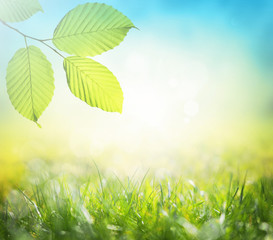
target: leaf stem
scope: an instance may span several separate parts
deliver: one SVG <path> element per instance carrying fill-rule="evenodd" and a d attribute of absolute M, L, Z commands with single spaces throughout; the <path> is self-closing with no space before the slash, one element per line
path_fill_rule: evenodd
<path fill-rule="evenodd" d="M 52 40 L 50 39 L 40 39 L 27 35 L 23 33 L 17 29 L 11 26 L 5 22 L 0 19 L 0 22 L 7 27 L 13 30 L 23 36 L 26 42 L 26 38 L 28 38 L 39 42 L 43 44 L 52 50 L 56 53 L 63 58 L 65 58 L 64 56 L 55 49 L 46 43 L 44 42 L 47 41 Z"/>
<path fill-rule="evenodd" d="M 63 58 L 64 60 L 65 58 L 62 54 L 52 47 L 43 41 L 41 43 L 43 44 L 52 50 L 57 54 Z"/>

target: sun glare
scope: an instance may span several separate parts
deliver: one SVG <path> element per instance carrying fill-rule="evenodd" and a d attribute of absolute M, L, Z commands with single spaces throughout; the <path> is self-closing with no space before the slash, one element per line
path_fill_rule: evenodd
<path fill-rule="evenodd" d="M 197 102 L 193 101 L 189 101 L 185 103 L 184 106 L 184 112 L 187 116 L 192 117 L 196 116 L 198 114 L 199 110 L 199 104 Z"/>

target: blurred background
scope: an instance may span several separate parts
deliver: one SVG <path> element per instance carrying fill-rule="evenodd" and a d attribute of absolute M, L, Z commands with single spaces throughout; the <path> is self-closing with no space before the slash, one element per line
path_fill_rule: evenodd
<path fill-rule="evenodd" d="M 273 2 L 269 0 L 240 1 L 236 0 L 178 0 L 155 0 L 145 1 L 105 0 L 99 1 L 111 5 L 129 17 L 140 30 L 132 29 L 120 46 L 94 58 L 99 62 L 108 67 L 118 79 L 124 92 L 124 105 L 122 114 L 104 112 L 100 109 L 92 108 L 72 95 L 67 85 L 61 58 L 49 49 L 37 42 L 29 40 L 29 44 L 34 44 L 42 49 L 52 63 L 55 75 L 55 93 L 51 103 L 40 119 L 41 129 L 32 122 L 24 118 L 15 111 L 6 92 L 5 77 L 7 64 L 19 47 L 24 47 L 24 39 L 13 31 L 0 24 L 0 181 L 12 182 L 12 178 L 18 180 L 25 166 L 30 166 L 40 171 L 43 162 L 52 162 L 57 173 L 67 171 L 74 174 L 90 169 L 85 167 L 95 163 L 106 172 L 122 175 L 132 175 L 136 171 L 144 172 L 149 169 L 159 176 L 173 175 L 178 176 L 209 177 L 213 168 L 220 172 L 224 172 L 229 168 L 248 171 L 249 175 L 272 174 L 273 144 Z M 55 28 L 64 15 L 75 6 L 87 2 L 78 0 L 39 0 L 45 13 L 38 13 L 27 21 L 11 25 L 25 33 L 38 38 L 51 38 Z"/>

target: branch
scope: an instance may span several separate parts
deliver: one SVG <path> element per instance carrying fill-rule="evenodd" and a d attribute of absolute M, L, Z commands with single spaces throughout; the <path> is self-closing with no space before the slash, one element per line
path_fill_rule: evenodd
<path fill-rule="evenodd" d="M 55 49 L 46 43 L 45 42 L 45 41 L 49 41 L 51 39 L 40 39 L 27 35 L 23 33 L 17 29 L 11 26 L 5 22 L 0 19 L 0 22 L 7 27 L 13 30 L 21 35 L 26 39 L 27 38 L 37 41 L 43 44 L 52 50 L 56 53 L 63 58 L 65 58 L 64 56 Z"/>

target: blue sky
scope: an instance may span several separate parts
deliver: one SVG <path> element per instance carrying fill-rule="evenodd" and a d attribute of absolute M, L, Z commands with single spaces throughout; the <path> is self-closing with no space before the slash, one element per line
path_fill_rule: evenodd
<path fill-rule="evenodd" d="M 166 1 L 160 0 L 142 1 L 107 0 L 105 1 L 99 1 L 113 6 L 128 16 L 142 31 L 157 35 L 168 35 L 170 40 L 175 37 L 186 38 L 190 41 L 194 40 L 194 31 L 197 29 L 191 29 L 193 23 L 203 25 L 220 34 L 223 32 L 231 32 L 237 35 L 238 39 L 243 38 L 250 51 L 258 58 L 262 65 L 269 67 L 273 65 L 273 16 L 273 2 L 269 0 L 252 0 L 248 1 L 240 0 L 232 0 L 228 1 L 220 0 L 196 0 L 192 1 L 188 0 L 172 0 Z M 24 23 L 14 24 L 26 32 L 39 37 L 50 37 L 56 26 L 66 12 L 78 5 L 87 1 L 70 1 L 58 0 L 60 1 L 40 0 L 45 13 L 39 13 Z M 17 46 L 21 46 L 23 41 L 17 40 L 19 37 L 0 26 L 2 44 L 0 50 L 9 58 L 10 54 L 7 50 L 7 44 L 12 54 Z M 8 59 L 3 56 L 0 61 L 2 67 Z M 206 35 L 206 28 L 202 33 Z"/>

